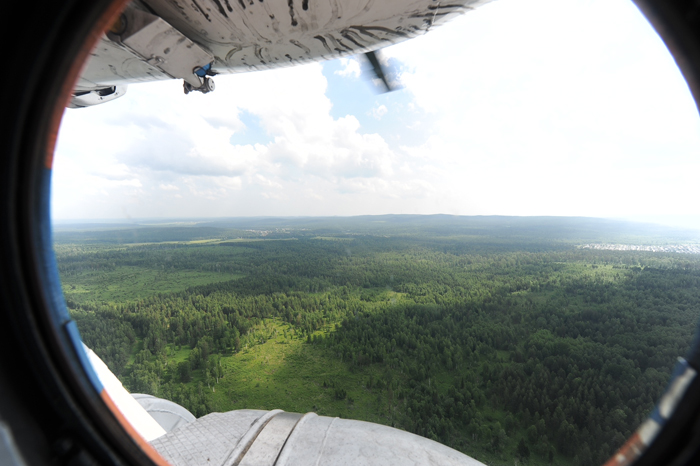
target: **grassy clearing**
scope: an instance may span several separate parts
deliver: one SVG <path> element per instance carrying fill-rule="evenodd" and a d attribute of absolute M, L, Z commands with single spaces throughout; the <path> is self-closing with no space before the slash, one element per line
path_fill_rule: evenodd
<path fill-rule="evenodd" d="M 178 349 L 175 345 L 169 344 L 167 351 L 169 362 L 177 365 L 178 363 L 186 361 L 189 356 L 191 352 L 191 348 L 188 346 L 182 346 Z"/>
<path fill-rule="evenodd" d="M 141 299 L 159 293 L 177 292 L 195 286 L 226 281 L 241 278 L 241 274 L 211 272 L 188 270 L 155 270 L 138 267 L 121 266 L 111 271 L 88 271 L 61 277 L 63 291 L 66 299 L 76 302 L 86 302 L 90 301 L 99 302 L 121 303 Z"/>
<path fill-rule="evenodd" d="M 186 241 L 172 241 L 150 242 L 130 243 L 126 243 L 122 246 L 129 247 L 133 247 L 155 245 L 173 244 L 178 245 L 193 245 L 212 244 L 216 244 L 222 242 L 223 240 L 219 238 L 215 238 L 213 239 L 206 239 Z"/>
<path fill-rule="evenodd" d="M 223 412 L 238 409 L 282 409 L 289 412 L 315 412 L 320 415 L 362 420 L 387 425 L 392 425 L 392 414 L 396 415 L 404 409 L 402 401 L 396 399 L 390 407 L 386 390 L 370 389 L 366 388 L 369 379 L 380 380 L 386 376 L 374 366 L 351 370 L 350 366 L 329 354 L 325 347 L 306 343 L 304 339 L 297 337 L 290 325 L 277 321 L 266 321 L 259 332 L 269 336 L 268 340 L 243 350 L 238 354 L 222 357 L 221 362 L 224 366 L 224 378 L 210 388 L 215 410 Z M 474 443 L 467 434 L 461 433 L 462 437 L 456 443 L 469 455 L 488 465 L 512 465 L 514 460 L 504 453 L 495 454 Z M 506 412 L 485 407 L 481 414 L 487 423 L 499 422 L 504 427 Z M 456 383 L 452 374 L 442 371 L 431 381 L 445 390 Z M 506 452 L 515 450 L 520 439 L 526 436 L 525 430 L 512 430 L 508 435 Z M 548 460 L 533 451 L 528 462 L 530 466 L 549 465 Z M 570 460 L 556 455 L 554 464 L 570 465 Z M 346 390 L 347 398 L 340 400 L 336 399 L 335 393 L 336 389 Z M 509 352 L 501 352 L 500 357 L 507 360 Z M 397 373 L 397 378 L 403 383 L 405 378 Z M 197 377 L 191 383 L 198 383 L 201 378 Z"/>
<path fill-rule="evenodd" d="M 297 241 L 297 238 L 238 238 L 222 241 L 218 244 L 239 243 L 259 242 L 272 241 Z"/>
<path fill-rule="evenodd" d="M 267 321 L 266 328 L 273 336 L 264 343 L 247 348 L 237 354 L 221 358 L 226 373 L 213 390 L 213 399 L 217 410 L 224 411 L 235 409 L 281 409 L 293 412 L 306 412 L 313 411 L 321 415 L 355 418 L 388 424 L 388 408 L 381 392 L 378 397 L 365 387 L 371 373 L 375 379 L 382 377 L 380 373 L 371 369 L 350 372 L 348 365 L 329 355 L 325 348 L 305 343 L 305 340 L 295 335 L 290 325 L 276 321 Z M 340 400 L 335 397 L 336 389 L 346 390 L 347 398 Z"/>

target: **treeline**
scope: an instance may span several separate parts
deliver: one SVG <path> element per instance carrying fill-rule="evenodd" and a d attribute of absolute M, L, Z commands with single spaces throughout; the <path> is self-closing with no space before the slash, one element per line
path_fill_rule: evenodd
<path fill-rule="evenodd" d="M 700 307 L 700 273 L 675 269 L 632 269 L 616 283 L 576 276 L 560 279 L 558 287 L 547 281 L 534 291 L 490 294 L 488 301 L 451 305 L 407 305 L 387 307 L 383 312 L 364 313 L 345 320 L 336 332 L 323 343 L 349 363 L 357 366 L 380 364 L 394 374 L 393 398 L 403 407 L 394 422 L 408 430 L 458 447 L 465 437 L 497 452 L 506 444 L 500 429 L 507 435 L 522 435 L 527 448 L 548 458 L 551 448 L 583 465 L 601 464 L 632 432 L 648 414 L 666 384 L 676 358 L 688 351 Z M 509 413 L 506 423 L 485 423 L 477 413 L 484 407 Z M 451 384 L 441 390 L 436 380 L 448 373 Z"/>

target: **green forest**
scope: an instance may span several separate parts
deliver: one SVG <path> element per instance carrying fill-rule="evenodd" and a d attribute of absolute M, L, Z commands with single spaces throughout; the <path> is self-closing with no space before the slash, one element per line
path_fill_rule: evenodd
<path fill-rule="evenodd" d="M 513 464 L 590 466 L 603 463 L 648 415 L 664 389 L 676 360 L 688 351 L 700 313 L 700 255 L 665 252 L 595 249 L 582 246 L 593 244 L 650 245 L 697 245 L 695 233 L 609 220 L 541 217 L 370 216 L 341 218 L 274 218 L 176 221 L 129 224 L 75 224 L 54 226 L 54 244 L 65 300 L 86 344 L 96 352 L 131 392 L 146 393 L 176 401 L 198 417 L 210 412 L 249 408 L 307 412 L 382 423 L 444 443 L 492 466 Z"/>

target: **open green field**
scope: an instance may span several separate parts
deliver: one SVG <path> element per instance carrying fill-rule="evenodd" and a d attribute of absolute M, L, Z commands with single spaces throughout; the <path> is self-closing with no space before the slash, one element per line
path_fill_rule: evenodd
<path fill-rule="evenodd" d="M 313 411 L 323 415 L 364 419 L 387 424 L 387 419 L 378 414 L 385 410 L 370 397 L 370 391 L 365 387 L 370 371 L 349 372 L 347 365 L 336 358 L 330 357 L 324 349 L 305 343 L 305 339 L 294 334 L 294 329 L 290 325 L 277 322 L 267 322 L 263 327 L 270 337 L 264 342 L 245 349 L 239 353 L 221 359 L 225 369 L 225 377 L 217 384 L 213 399 L 218 410 L 225 411 L 242 407 L 260 409 L 281 409 L 292 412 L 306 412 Z M 347 399 L 337 400 L 334 395 L 335 387 L 347 390 Z M 381 376 L 375 369 L 374 377 Z"/>
<path fill-rule="evenodd" d="M 155 294 L 182 291 L 190 287 L 238 279 L 244 275 L 186 270 L 155 270 L 138 267 L 121 266 L 109 271 L 84 271 L 62 278 L 62 286 L 65 298 L 77 303 L 90 301 L 97 302 L 118 303 L 146 298 Z"/>

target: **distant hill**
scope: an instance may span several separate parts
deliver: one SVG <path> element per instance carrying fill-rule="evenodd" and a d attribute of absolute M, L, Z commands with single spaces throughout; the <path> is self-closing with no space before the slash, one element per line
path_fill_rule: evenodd
<path fill-rule="evenodd" d="M 419 236 L 428 235 L 432 237 L 468 236 L 501 241 L 586 243 L 599 242 L 649 245 L 700 242 L 700 231 L 627 221 L 584 217 L 461 216 L 441 215 L 386 215 L 343 217 L 250 217 L 203 219 L 137 219 L 130 223 L 83 222 L 79 223 L 56 223 L 53 228 L 56 242 L 111 243 L 127 243 L 182 241 L 192 241 L 206 239 L 226 239 L 260 237 L 275 238 L 317 236 L 347 236 L 358 235 Z"/>

